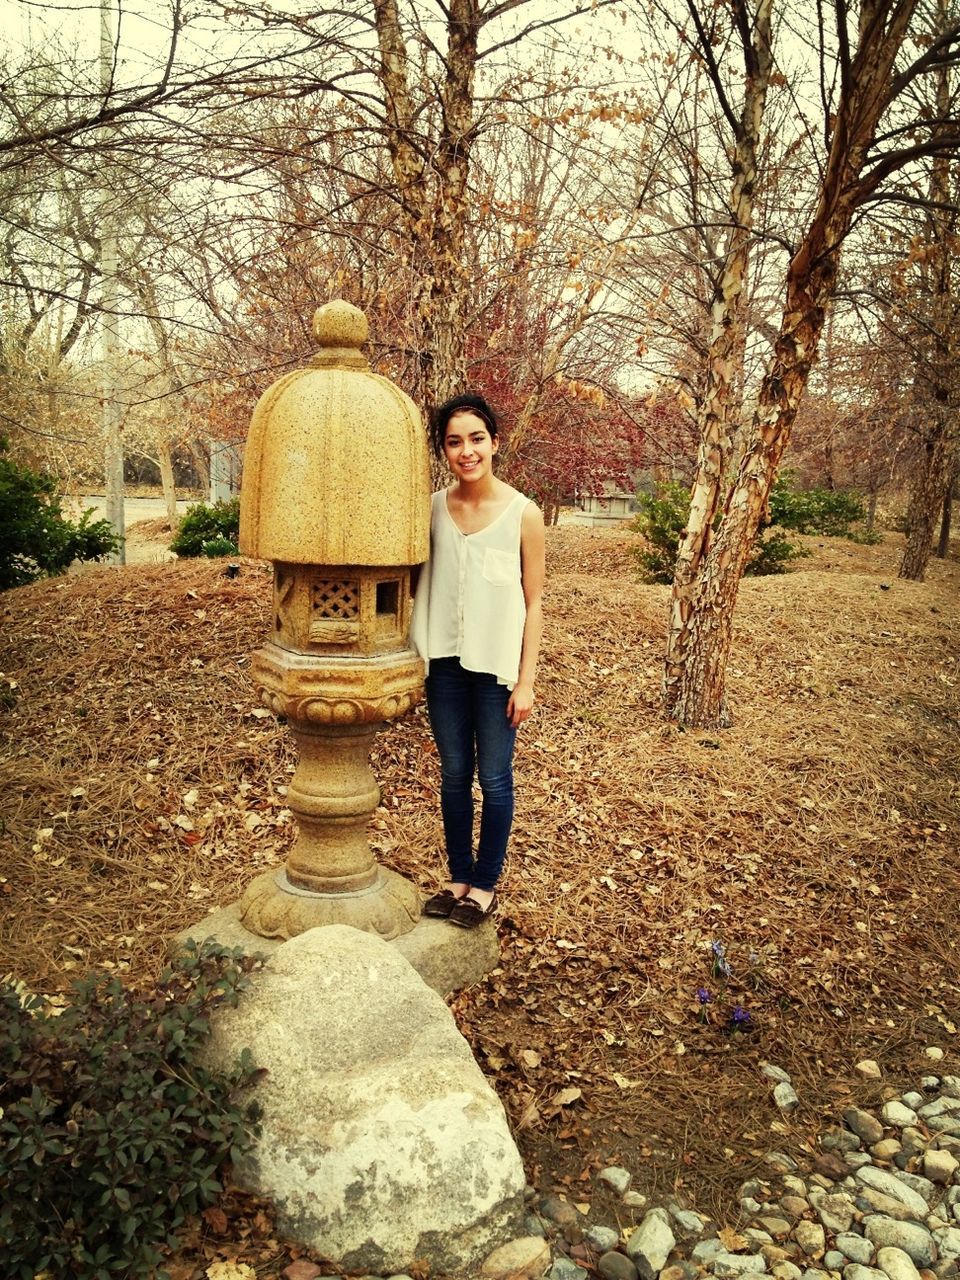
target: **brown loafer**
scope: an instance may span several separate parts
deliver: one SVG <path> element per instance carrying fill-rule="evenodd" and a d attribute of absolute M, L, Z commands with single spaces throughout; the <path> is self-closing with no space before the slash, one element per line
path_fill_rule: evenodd
<path fill-rule="evenodd" d="M 463 900 L 450 889 L 443 889 L 427 899 L 423 905 L 422 914 L 426 916 L 438 918 L 449 918 L 453 909 Z"/>
<path fill-rule="evenodd" d="M 461 928 L 470 929 L 476 928 L 493 914 L 498 904 L 497 897 L 495 893 L 486 909 L 469 894 L 458 900 L 448 917 L 449 922 Z"/>

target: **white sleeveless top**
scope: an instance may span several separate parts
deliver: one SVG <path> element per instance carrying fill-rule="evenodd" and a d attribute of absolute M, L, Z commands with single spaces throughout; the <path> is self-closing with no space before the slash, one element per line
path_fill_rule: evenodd
<path fill-rule="evenodd" d="M 430 659 L 456 656 L 467 670 L 494 674 L 498 682 L 512 689 L 518 677 L 526 610 L 521 578 L 520 540 L 522 515 L 529 500 L 519 492 L 490 524 L 474 534 L 463 534 L 449 513 L 445 490 L 433 494 L 431 518 L 431 553 L 418 582 L 410 628 L 410 642 L 429 670 Z"/>

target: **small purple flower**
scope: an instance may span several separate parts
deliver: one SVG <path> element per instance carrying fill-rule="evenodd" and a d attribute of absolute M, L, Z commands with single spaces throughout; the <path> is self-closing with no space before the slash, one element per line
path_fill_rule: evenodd
<path fill-rule="evenodd" d="M 699 1023 L 708 1023 L 709 1017 L 707 1006 L 712 1002 L 712 995 L 708 989 L 702 987 L 697 989 L 695 995 L 700 1007 L 699 1012 Z"/>
<path fill-rule="evenodd" d="M 751 1022 L 751 1015 L 743 1006 L 738 1004 L 734 1008 L 731 1013 L 730 1018 L 731 1028 L 735 1031 L 742 1031 L 747 1029 Z"/>

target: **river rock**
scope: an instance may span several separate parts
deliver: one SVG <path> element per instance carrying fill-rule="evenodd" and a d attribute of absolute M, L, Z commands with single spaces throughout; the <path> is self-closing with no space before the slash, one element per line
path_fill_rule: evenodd
<path fill-rule="evenodd" d="M 948 1151 L 938 1149 L 928 1148 L 925 1152 L 923 1158 L 923 1166 L 924 1174 L 931 1182 L 943 1185 L 949 1184 L 960 1164 Z"/>
<path fill-rule="evenodd" d="M 810 1258 L 820 1258 L 825 1250 L 825 1236 L 824 1227 L 819 1223 L 804 1220 L 798 1222 L 793 1232 L 793 1236 L 803 1252 Z"/>
<path fill-rule="evenodd" d="M 820 1144 L 824 1150 L 846 1152 L 859 1149 L 861 1145 L 861 1139 L 854 1133 L 844 1129 L 829 1129 L 822 1138 Z"/>
<path fill-rule="evenodd" d="M 863 1221 L 865 1237 L 879 1248 L 888 1247 L 899 1249 L 907 1253 L 918 1267 L 930 1267 L 937 1257 L 937 1250 L 930 1232 L 918 1223 L 908 1222 L 899 1222 L 882 1215 L 868 1215 Z"/>
<path fill-rule="evenodd" d="M 548 1273 L 548 1280 L 589 1280 L 589 1273 L 570 1259 L 562 1256 L 555 1260 Z"/>
<path fill-rule="evenodd" d="M 844 1159 L 847 1165 L 854 1170 L 872 1163 L 872 1158 L 867 1152 L 861 1151 L 851 1151 L 844 1154 Z"/>
<path fill-rule="evenodd" d="M 632 1261 L 622 1253 L 611 1251 L 601 1256 L 597 1262 L 597 1271 L 603 1280 L 638 1280 L 638 1271 Z"/>
<path fill-rule="evenodd" d="M 954 1259 L 960 1258 L 960 1229 L 954 1228 L 947 1228 L 938 1232 L 936 1236 L 937 1245 L 941 1258 Z"/>
<path fill-rule="evenodd" d="M 833 1233 L 847 1231 L 853 1221 L 855 1213 L 854 1199 L 844 1192 L 827 1193 L 818 1189 L 811 1189 L 809 1198 L 820 1221 L 827 1230 Z"/>
<path fill-rule="evenodd" d="M 801 1280 L 802 1274 L 801 1268 L 789 1260 L 781 1260 L 771 1265 L 771 1273 L 779 1280 Z"/>
<path fill-rule="evenodd" d="M 611 1187 L 618 1195 L 623 1196 L 630 1188 L 632 1176 L 629 1170 L 619 1166 L 610 1166 L 601 1170 L 597 1176 L 600 1181 Z"/>
<path fill-rule="evenodd" d="M 664 1267 L 671 1250 L 675 1247 L 676 1239 L 671 1229 L 669 1216 L 664 1208 L 656 1208 L 649 1211 L 635 1231 L 631 1235 L 626 1246 L 627 1255 L 635 1265 L 642 1280 L 652 1280 Z"/>
<path fill-rule="evenodd" d="M 868 1145 L 872 1145 L 881 1140 L 883 1136 L 883 1126 L 877 1118 L 868 1112 L 855 1107 L 851 1107 L 843 1111 L 843 1118 L 849 1129 Z"/>
<path fill-rule="evenodd" d="M 927 1120 L 945 1114 L 956 1113 L 960 1108 L 960 1100 L 947 1095 L 941 1095 L 940 1097 L 922 1106 L 918 1114 L 922 1119 Z"/>
<path fill-rule="evenodd" d="M 857 1208 L 864 1213 L 878 1212 L 900 1221 L 920 1221 L 927 1215 L 919 1213 L 902 1202 L 869 1187 L 861 1187 L 855 1201 Z"/>
<path fill-rule="evenodd" d="M 874 1252 L 872 1244 L 861 1235 L 856 1233 L 846 1232 L 837 1235 L 834 1242 L 837 1248 L 852 1262 L 863 1265 L 867 1265 L 872 1261 Z"/>
<path fill-rule="evenodd" d="M 590 1227 L 585 1234 L 585 1242 L 601 1254 L 615 1249 L 620 1239 L 619 1233 L 615 1229 L 599 1224 Z"/>
<path fill-rule="evenodd" d="M 776 1085 L 773 1092 L 774 1101 L 779 1109 L 786 1114 L 792 1113 L 799 1104 L 799 1098 L 792 1085 L 787 1082 L 781 1082 Z"/>
<path fill-rule="evenodd" d="M 540 1214 L 549 1221 L 562 1228 L 579 1227 L 585 1222 L 583 1216 L 575 1206 L 560 1196 L 556 1195 L 547 1195 L 542 1198 L 539 1204 Z"/>
<path fill-rule="evenodd" d="M 764 1061 L 761 1065 L 761 1071 L 764 1076 L 775 1083 L 791 1084 L 791 1076 L 786 1070 L 774 1064 Z"/>
<path fill-rule="evenodd" d="M 920 1280 L 919 1272 L 910 1256 L 904 1250 L 894 1247 L 883 1247 L 877 1250 L 876 1264 L 886 1275 L 891 1280 Z"/>
<path fill-rule="evenodd" d="M 881 1110 L 881 1117 L 885 1125 L 901 1128 L 914 1125 L 917 1121 L 917 1113 L 900 1101 L 893 1100 L 884 1104 Z"/>
<path fill-rule="evenodd" d="M 887 1280 L 886 1274 L 878 1269 L 858 1264 L 852 1263 L 843 1269 L 843 1280 Z"/>
<path fill-rule="evenodd" d="M 871 1154 L 876 1159 L 883 1161 L 890 1161 L 894 1159 L 896 1155 L 900 1153 L 902 1149 L 902 1143 L 898 1140 L 894 1138 L 884 1138 L 880 1142 L 873 1145 L 870 1149 Z"/>
<path fill-rule="evenodd" d="M 768 1232 L 775 1239 L 788 1235 L 791 1228 L 791 1223 L 786 1218 L 770 1214 L 762 1215 L 757 1218 L 758 1225 Z"/>
<path fill-rule="evenodd" d="M 480 1270 L 481 1280 L 541 1280 L 550 1264 L 551 1252 L 548 1243 L 541 1237 L 526 1236 L 507 1243 L 494 1250 L 483 1263 Z"/>
<path fill-rule="evenodd" d="M 924 1217 L 928 1211 L 928 1204 L 924 1197 L 907 1185 L 893 1174 L 885 1170 L 870 1166 L 864 1166 L 856 1171 L 857 1181 L 877 1190 L 894 1200 L 898 1200 L 919 1217 Z"/>
<path fill-rule="evenodd" d="M 730 1280 L 756 1274 L 765 1273 L 768 1267 L 762 1256 L 754 1254 L 735 1254 L 723 1251 L 713 1259 L 711 1266 L 712 1273 L 723 1280 Z"/>
<path fill-rule="evenodd" d="M 784 1212 L 795 1218 L 801 1217 L 810 1207 L 809 1201 L 805 1197 L 792 1195 L 784 1195 L 779 1202 Z"/>
<path fill-rule="evenodd" d="M 691 1253 L 692 1260 L 699 1265 L 709 1267 L 717 1256 L 725 1251 L 724 1247 L 717 1238 L 712 1237 L 699 1242 L 694 1247 Z"/>

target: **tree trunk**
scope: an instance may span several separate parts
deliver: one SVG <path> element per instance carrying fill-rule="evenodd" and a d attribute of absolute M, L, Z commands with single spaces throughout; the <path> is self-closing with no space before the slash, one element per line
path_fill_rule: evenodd
<path fill-rule="evenodd" d="M 944 153 L 933 158 L 930 179 L 930 256 L 925 273 L 932 301 L 929 337 L 929 354 L 921 384 L 923 399 L 920 409 L 922 450 L 914 479 L 907 514 L 907 541 L 897 576 L 922 582 L 932 550 L 936 529 L 949 495 L 954 468 L 956 408 L 952 405 L 956 377 L 958 352 L 953 302 L 953 258 L 955 251 L 954 218 L 950 209 L 950 157 Z M 937 83 L 937 109 L 940 120 L 949 119 L 951 96 L 947 67 L 939 68 Z M 947 26 L 947 2 L 938 0 L 938 18 L 941 31 Z"/>
<path fill-rule="evenodd" d="M 768 498 L 814 361 L 838 267 L 840 246 L 852 220 L 853 202 L 842 198 L 843 187 L 838 184 L 835 194 L 836 208 L 830 218 L 816 219 L 788 271 L 786 303 L 772 362 L 762 384 L 754 416 L 746 434 L 735 481 L 728 493 L 722 520 L 695 579 L 680 592 L 674 589 L 671 642 L 665 672 L 665 702 L 670 717 L 696 727 L 729 727 L 732 721 L 726 702 L 725 675 L 732 639 L 732 618 L 742 577 L 766 507 Z"/>
<path fill-rule="evenodd" d="M 158 464 L 160 472 L 162 489 L 170 527 L 172 533 L 176 533 L 178 521 L 176 501 L 176 493 L 172 452 L 169 438 L 160 433 L 157 444 L 158 452 Z"/>
<path fill-rule="evenodd" d="M 664 706 L 668 716 L 695 727 L 727 727 L 731 722 L 725 691 L 725 676 L 732 638 L 732 620 L 740 583 L 816 355 L 839 264 L 840 250 L 857 208 L 872 191 L 878 176 L 860 182 L 866 156 L 885 104 L 891 73 L 915 4 L 904 0 L 893 9 L 861 13 L 860 44 L 848 67 L 832 127 L 830 147 L 812 220 L 788 268 L 784 309 L 771 363 L 763 380 L 755 412 L 744 436 L 735 482 L 727 488 L 720 526 L 711 538 L 712 474 L 703 484 L 700 508 L 693 513 L 700 526 L 685 535 L 686 556 L 674 585 L 664 678 Z M 703 451 L 714 470 L 722 452 L 722 415 Z"/>
<path fill-rule="evenodd" d="M 731 228 L 711 305 L 711 332 L 704 391 L 696 412 L 700 446 L 687 525 L 682 535 L 678 555 L 676 581 L 681 588 L 691 581 L 709 544 L 731 448 L 731 424 L 740 406 L 736 391 L 742 359 L 743 337 L 742 302 L 751 244 L 758 153 L 766 96 L 773 67 L 771 19 L 772 0 L 763 0 L 757 7 L 752 47 L 743 49 L 748 77 L 743 110 L 737 129 L 730 207 Z"/>
<path fill-rule="evenodd" d="M 407 53 L 395 0 L 375 0 L 374 7 L 380 54 L 380 75 L 384 97 L 387 141 L 396 185 L 399 189 L 404 240 L 403 257 L 415 281 L 414 308 L 418 331 L 417 385 L 411 391 L 421 403 L 432 407 L 467 386 L 465 314 L 470 285 L 466 251 L 467 187 L 474 130 L 474 84 L 481 15 L 477 0 L 452 0 L 447 11 L 447 47 L 444 78 L 440 94 L 440 132 L 436 140 L 417 132 L 430 113 L 418 111 L 411 92 Z"/>
<path fill-rule="evenodd" d="M 201 442 L 191 439 L 187 444 L 194 466 L 197 477 L 198 487 L 204 495 L 209 496 L 210 488 L 210 473 L 209 454 Z"/>
<path fill-rule="evenodd" d="M 709 553 L 731 453 L 732 424 L 740 404 L 736 391 L 743 350 L 742 302 L 751 244 L 758 153 L 766 95 L 773 66 L 771 16 L 772 0 L 760 0 L 750 41 L 744 36 L 744 56 L 747 79 L 742 115 L 735 125 L 736 138 L 730 206 L 731 227 L 711 306 L 711 332 L 704 391 L 697 408 L 699 449 L 686 526 L 681 534 L 673 583 L 666 658 L 665 699 L 668 712 L 673 712 L 676 678 L 689 661 L 691 681 L 716 683 L 710 660 L 701 661 L 698 645 L 691 645 L 688 630 L 695 585 Z M 706 609 L 703 640 L 714 631 L 715 602 L 709 583 L 705 582 L 703 594 L 696 590 L 697 608 Z M 715 708 L 718 719 L 726 714 Z M 729 643 L 729 623 L 724 630 Z"/>
<path fill-rule="evenodd" d="M 875 488 L 871 488 L 868 494 L 868 500 L 865 526 L 867 531 L 872 533 L 874 529 L 878 499 L 878 493 Z"/>
<path fill-rule="evenodd" d="M 947 487 L 947 491 L 944 496 L 940 527 L 940 531 L 936 553 L 938 559 L 945 559 L 948 553 L 951 531 L 952 517 L 953 485 Z"/>
<path fill-rule="evenodd" d="M 924 434 L 922 456 L 916 470 L 906 517 L 907 533 L 906 544 L 898 573 L 899 577 L 910 580 L 923 581 L 932 550 L 935 533 L 942 514 L 945 501 L 949 501 L 949 475 L 952 468 L 949 446 L 949 411 L 944 407 Z"/>

